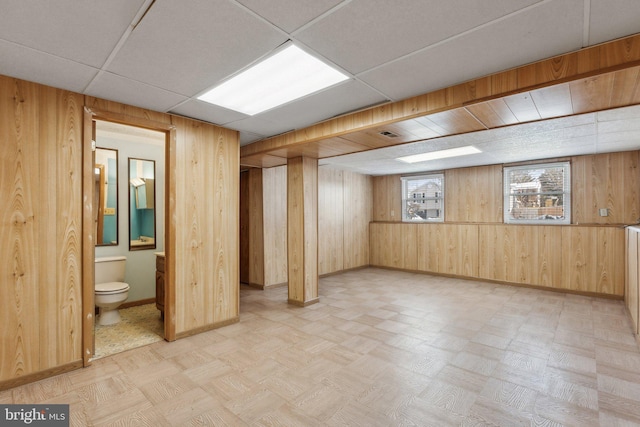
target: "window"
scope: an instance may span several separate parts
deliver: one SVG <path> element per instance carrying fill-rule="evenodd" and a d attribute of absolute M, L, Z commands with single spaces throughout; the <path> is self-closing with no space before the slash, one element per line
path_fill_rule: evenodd
<path fill-rule="evenodd" d="M 570 167 L 569 162 L 520 166 L 504 168 L 504 223 L 549 223 L 570 224 L 570 204 L 571 200 L 570 187 Z"/>
<path fill-rule="evenodd" d="M 403 221 L 443 221 L 444 217 L 443 202 L 444 178 L 444 174 L 433 174 L 429 175 L 404 177 L 401 178 L 403 191 L 402 208 L 402 217 Z"/>

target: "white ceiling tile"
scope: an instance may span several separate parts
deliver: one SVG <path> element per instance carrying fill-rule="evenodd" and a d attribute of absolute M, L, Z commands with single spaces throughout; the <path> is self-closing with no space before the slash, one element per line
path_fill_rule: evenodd
<path fill-rule="evenodd" d="M 420 93 L 425 93 L 524 64 L 581 48 L 583 29 L 582 0 L 563 0 L 542 4 L 506 19 L 496 22 L 472 32 L 358 76 L 360 78 L 394 100 L 404 99 Z"/>
<path fill-rule="evenodd" d="M 459 135 L 438 138 L 324 159 L 319 163 L 372 175 L 408 173 L 490 164 L 508 163 L 594 153 L 598 152 L 640 149 L 640 123 L 633 108 L 620 108 L 620 114 L 625 119 L 595 124 L 595 113 L 591 113 L 512 126 Z M 397 157 L 458 147 L 472 145 L 480 149 L 482 153 L 454 158 L 410 164 L 395 160 Z M 610 110 L 606 117 L 615 116 L 616 110 Z"/>
<path fill-rule="evenodd" d="M 157 111 L 165 112 L 175 105 L 186 100 L 184 96 L 142 83 L 128 79 L 106 72 L 102 72 L 92 83 L 86 92 L 89 95 L 107 99 L 117 98 L 122 102 L 130 105 Z"/>
<path fill-rule="evenodd" d="M 297 38 L 320 53 L 352 73 L 358 73 L 471 29 L 535 3 L 540 0 L 495 0 L 490 3 L 464 0 L 450 0 L 446 2 L 431 0 L 354 0 L 348 4 L 310 26 L 297 34 Z"/>
<path fill-rule="evenodd" d="M 361 82 L 352 79 L 328 89 L 287 104 L 283 106 L 255 116 L 267 121 L 280 123 L 289 122 L 289 129 L 303 128 L 310 123 L 314 123 L 367 106 L 388 101 L 384 97 Z"/>
<path fill-rule="evenodd" d="M 236 0 L 267 20 L 285 31 L 290 33 L 342 2 L 342 0 L 315 0 L 311 2 L 301 2 L 298 0 Z"/>
<path fill-rule="evenodd" d="M 248 144 L 262 139 L 265 138 L 265 135 L 260 135 L 249 132 L 244 131 L 240 131 L 240 146 L 246 145 Z"/>
<path fill-rule="evenodd" d="M 11 43 L 0 40 L 0 74 L 76 92 L 81 93 L 99 71 L 97 69 L 75 62 Z"/>
<path fill-rule="evenodd" d="M 3 0 L 0 16 L 0 38 L 71 60 L 95 67 L 100 68 L 134 19 L 144 0 L 75 1 L 71 0 L 43 1 L 29 0 Z"/>
<path fill-rule="evenodd" d="M 640 119 L 640 105 L 631 106 L 625 107 L 600 111 L 596 113 L 598 122 L 615 121 L 619 120 Z"/>
<path fill-rule="evenodd" d="M 187 8 L 183 2 L 156 2 L 133 32 L 108 68 L 111 72 L 188 96 L 194 96 L 262 57 L 286 41 L 287 36 L 274 27 L 251 14 L 242 7 L 229 1 L 196 0 L 190 2 Z"/>
<path fill-rule="evenodd" d="M 604 42 L 628 35 L 640 32 L 640 2 L 637 0 L 591 0 L 590 5 L 589 30 L 589 44 L 592 45 Z"/>
<path fill-rule="evenodd" d="M 207 121 L 215 124 L 222 125 L 249 117 L 247 115 L 195 99 L 190 99 L 190 100 L 170 110 L 170 112 L 175 114 Z"/>
<path fill-rule="evenodd" d="M 607 138 L 598 142 L 596 152 L 600 153 L 613 152 L 625 151 L 640 150 L 640 135 L 637 133 L 629 133 L 616 134 L 615 137 Z"/>
<path fill-rule="evenodd" d="M 276 135 L 291 130 L 288 126 L 288 122 L 282 123 L 275 122 L 262 119 L 256 116 L 255 116 L 227 123 L 225 126 L 226 127 L 243 132 L 247 132 L 260 135 Z"/>

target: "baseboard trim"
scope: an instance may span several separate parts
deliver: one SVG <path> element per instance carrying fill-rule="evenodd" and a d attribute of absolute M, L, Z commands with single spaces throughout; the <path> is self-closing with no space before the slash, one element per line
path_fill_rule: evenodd
<path fill-rule="evenodd" d="M 538 290 L 577 295 L 591 297 L 595 297 L 614 300 L 624 300 L 624 296 L 585 291 L 581 291 L 569 289 L 519 283 L 504 281 L 482 278 L 441 273 L 418 270 L 411 270 L 399 268 L 375 265 L 371 265 L 368 267 L 397 271 L 441 277 L 447 277 L 471 281 L 475 281 L 498 284 L 517 287 L 534 289 Z"/>
<path fill-rule="evenodd" d="M 240 319 L 238 315 L 236 317 L 223 321 L 219 322 L 182 332 L 176 333 L 176 339 L 179 339 L 188 337 L 219 328 L 233 324 L 238 323 Z"/>
<path fill-rule="evenodd" d="M 289 299 L 288 300 L 289 304 L 301 307 L 306 307 L 315 304 L 319 302 L 319 297 L 303 302 L 295 300 Z"/>
<path fill-rule="evenodd" d="M 129 308 L 132 307 L 150 304 L 152 304 L 156 302 L 156 298 L 150 298 L 146 299 L 136 301 L 126 302 L 125 302 L 119 306 L 119 309 Z"/>
<path fill-rule="evenodd" d="M 0 391 L 6 390 L 27 384 L 41 380 L 78 369 L 83 368 L 83 362 L 81 358 L 80 360 L 56 367 L 14 378 L 8 380 L 0 381 Z"/>

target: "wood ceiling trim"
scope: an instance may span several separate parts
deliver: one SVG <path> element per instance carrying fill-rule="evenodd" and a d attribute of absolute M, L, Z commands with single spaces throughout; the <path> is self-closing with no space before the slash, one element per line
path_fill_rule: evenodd
<path fill-rule="evenodd" d="M 253 164 L 259 156 L 277 150 L 280 155 L 285 152 L 300 152 L 301 145 L 382 127 L 386 125 L 443 112 L 460 111 L 449 113 L 450 119 L 470 126 L 471 122 L 462 118 L 465 113 L 473 118 L 479 128 L 488 128 L 547 118 L 552 114 L 551 110 L 558 107 L 542 98 L 562 97 L 568 91 L 571 95 L 572 114 L 594 111 L 620 105 L 630 105 L 638 102 L 640 91 L 638 84 L 638 67 L 640 63 L 640 34 L 631 36 L 555 57 L 425 94 L 338 117 L 301 129 L 260 141 L 241 147 L 241 164 L 246 164 L 251 159 Z M 447 129 L 446 135 L 474 131 L 466 125 L 465 130 Z M 560 107 L 568 111 L 567 99 L 563 99 Z M 530 91 L 536 91 L 535 97 L 542 102 L 539 107 Z M 615 81 L 620 76 L 620 83 L 616 88 Z M 348 139 L 355 142 L 351 134 Z M 397 145 L 390 141 L 387 145 Z"/>

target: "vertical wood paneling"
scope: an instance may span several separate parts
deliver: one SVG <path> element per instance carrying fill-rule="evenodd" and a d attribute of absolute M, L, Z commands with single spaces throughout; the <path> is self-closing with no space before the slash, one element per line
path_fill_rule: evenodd
<path fill-rule="evenodd" d="M 362 174 L 319 167 L 318 172 L 318 256 L 319 275 L 369 265 L 369 226 L 372 216 L 372 178 Z M 287 221 L 286 166 L 263 169 L 264 205 L 264 230 L 265 286 L 287 282 L 287 252 L 286 233 Z"/>
<path fill-rule="evenodd" d="M 0 318 L 2 324 L 0 358 L 0 382 L 28 375 L 59 371 L 63 366 L 76 366 L 83 357 L 83 339 L 92 335 L 83 333 L 83 308 L 84 287 L 93 288 L 92 268 L 87 267 L 93 251 L 92 226 L 86 220 L 86 211 L 92 209 L 91 202 L 85 203 L 83 189 L 88 182 L 82 174 L 91 157 L 83 153 L 84 105 L 92 111 L 100 111 L 113 120 L 132 123 L 160 124 L 163 129 L 171 129 L 171 116 L 0 76 L 0 196 L 4 200 L 0 213 L 0 298 L 3 302 Z M 177 332 L 183 334 L 236 319 L 238 315 L 238 178 L 239 150 L 236 132 L 175 117 L 179 132 L 169 130 L 172 143 L 166 149 L 170 156 L 172 190 L 167 203 L 176 210 L 168 221 L 174 225 L 165 247 L 173 265 L 168 269 L 179 278 L 177 297 L 179 326 Z M 175 338 L 175 328 L 169 328 L 168 339 Z M 167 312 L 174 323 L 175 313 Z"/>
<path fill-rule="evenodd" d="M 249 240 L 249 255 L 247 261 L 249 264 L 248 283 L 260 285 L 264 285 L 265 270 L 264 249 L 264 235 L 263 176 L 261 169 L 252 169 L 248 171 L 248 208 L 249 222 L 248 226 Z"/>
<path fill-rule="evenodd" d="M 263 169 L 263 200 L 264 236 L 265 286 L 284 283 L 288 281 L 287 250 L 287 166 Z"/>
<path fill-rule="evenodd" d="M 448 222 L 473 222 L 496 223 L 502 222 L 502 165 L 497 165 L 445 170 L 445 217 Z"/>
<path fill-rule="evenodd" d="M 536 275 L 536 280 L 532 283 L 540 286 L 553 287 L 562 286 L 562 282 L 558 283 L 557 278 L 562 277 L 562 229 L 556 226 L 545 226 L 541 229 L 533 227 L 533 230 L 537 231 L 537 244 L 538 248 L 537 257 L 537 268 L 533 270 Z"/>
<path fill-rule="evenodd" d="M 640 207 L 640 202 L 638 180 L 638 151 L 581 156 L 572 158 L 573 218 L 574 223 L 582 224 L 586 223 L 605 224 L 637 223 Z M 604 217 L 598 216 L 601 208 L 608 208 L 608 216 Z"/>
<path fill-rule="evenodd" d="M 369 265 L 369 224 L 372 219 L 372 178 L 369 176 L 351 172 L 343 171 L 343 189 L 344 201 L 343 205 L 344 209 L 343 215 L 344 221 L 344 254 L 343 269 L 349 269 Z"/>
<path fill-rule="evenodd" d="M 0 351 L 0 379 L 7 379 L 27 374 L 38 370 L 40 320 L 38 286 L 39 276 L 38 263 L 41 253 L 37 240 L 39 216 L 38 205 L 38 183 L 40 176 L 38 159 L 29 154 L 37 152 L 38 122 L 37 85 L 6 78 L 1 78 L 0 85 L 1 102 L 0 107 L 0 158 L 2 162 L 0 173 L 0 192 L 3 202 L 0 233 L 0 272 L 2 284 L 0 288 L 0 300 L 4 302 L 0 315 L 2 345 Z M 47 225 L 56 227 L 52 221 Z"/>
<path fill-rule="evenodd" d="M 402 237 L 399 239 L 394 239 L 394 241 L 398 241 L 398 250 L 394 250 L 395 257 L 393 262 L 395 267 L 410 270 L 418 270 L 418 258 L 417 243 L 418 237 L 416 224 L 408 224 L 404 225 L 398 224 L 394 224 L 395 233 L 396 233 Z"/>
<path fill-rule="evenodd" d="M 589 235 L 585 235 L 586 229 L 582 228 L 573 230 L 570 228 L 563 228 L 563 254 L 562 263 L 565 268 L 563 272 L 563 287 L 574 290 L 583 289 L 587 291 L 594 291 L 588 276 L 590 272 L 590 268 L 586 261 L 596 255 L 595 247 L 592 243 Z"/>
<path fill-rule="evenodd" d="M 437 224 L 432 227 L 429 227 L 429 238 L 430 242 L 429 249 L 429 259 L 428 264 L 430 267 L 430 271 L 445 273 L 447 270 L 446 266 L 447 260 L 447 241 L 446 234 L 448 230 L 445 224 Z"/>
<path fill-rule="evenodd" d="M 449 262 L 450 265 L 454 266 L 454 274 L 462 276 L 473 277 L 478 277 L 478 226 L 474 225 L 459 225 L 452 229 L 451 235 L 457 234 L 454 247 L 450 253 L 456 262 Z"/>
<path fill-rule="evenodd" d="M 377 223 L 373 222 L 370 227 L 371 251 L 371 265 L 438 273 L 465 277 L 476 278 L 618 296 L 622 296 L 624 291 L 624 232 L 616 227 L 540 226 L 524 226 L 504 225 Z"/>
<path fill-rule="evenodd" d="M 616 227 L 593 227 L 596 229 L 591 232 L 596 233 L 597 251 L 595 263 L 596 267 L 593 277 L 596 281 L 596 292 L 613 295 L 623 296 L 624 290 L 624 230 Z"/>
<path fill-rule="evenodd" d="M 238 237 L 239 151 L 236 132 L 174 116 L 174 123 L 177 129 L 176 172 L 177 189 L 176 202 L 176 222 L 181 225 L 176 231 L 176 333 L 180 335 L 230 321 L 238 316 Z"/>
<path fill-rule="evenodd" d="M 318 227 L 319 231 L 318 238 L 318 267 L 320 275 L 342 270 L 344 269 L 344 236 L 345 226 L 344 215 L 345 207 L 343 177 L 343 171 L 325 167 L 319 167 L 318 172 Z"/>
<path fill-rule="evenodd" d="M 219 324 L 239 317 L 238 239 L 239 227 L 238 223 L 239 209 L 238 197 L 239 191 L 239 144 L 237 131 L 212 126 L 208 129 L 213 133 L 213 144 L 207 140 L 202 143 L 212 148 L 210 157 L 214 166 L 212 170 L 213 178 L 212 183 L 214 191 L 210 206 L 209 221 L 213 221 L 213 251 L 212 258 L 214 269 L 209 280 L 213 280 L 213 323 Z"/>
<path fill-rule="evenodd" d="M 402 221 L 401 204 L 402 195 L 400 175 L 390 175 L 386 176 L 379 176 L 373 177 L 373 221 Z"/>
<path fill-rule="evenodd" d="M 82 359 L 82 290 L 82 161 L 82 96 L 65 91 L 0 76 L 0 196 L 4 202 L 0 206 L 0 299 L 4 303 L 0 315 L 0 322 L 3 326 L 0 333 L 0 382 L 73 363 Z"/>
<path fill-rule="evenodd" d="M 239 224 L 240 228 L 239 239 L 240 246 L 239 267 L 239 278 L 242 283 L 249 283 L 249 253 L 250 243 L 249 230 L 250 218 L 249 195 L 249 175 L 248 171 L 243 171 L 240 175 Z"/>
<path fill-rule="evenodd" d="M 182 225 L 176 234 L 176 266 L 182 266 L 176 270 L 176 332 L 179 333 L 205 324 L 205 288 L 204 263 L 206 262 L 204 242 L 207 237 L 203 228 L 205 211 L 205 198 L 201 191 L 202 187 L 205 183 L 205 172 L 206 164 L 204 156 L 197 142 L 203 139 L 201 123 L 192 123 L 177 117 L 174 122 L 177 127 L 177 166 L 176 177 L 178 182 L 176 206 L 177 223 Z"/>
<path fill-rule="evenodd" d="M 79 95 L 43 87 L 43 95 L 40 99 L 48 106 L 41 109 L 51 112 L 51 108 L 58 112 L 54 138 L 48 140 L 48 144 L 56 144 L 56 214 L 57 241 L 58 247 L 56 281 L 57 294 L 55 300 L 57 333 L 56 338 L 55 355 L 51 347 L 41 353 L 41 370 L 55 367 L 76 360 L 81 349 L 81 319 L 79 315 L 82 302 L 82 203 L 82 175 L 76 172 L 82 169 L 82 122 L 83 112 L 82 105 L 83 99 Z M 41 126 L 51 122 L 41 113 Z M 41 301 L 40 306 L 51 306 L 51 302 Z M 49 99 L 55 103 L 55 107 L 49 104 Z M 42 197 L 52 198 L 50 194 Z M 52 159 L 42 159 L 46 162 Z"/>

